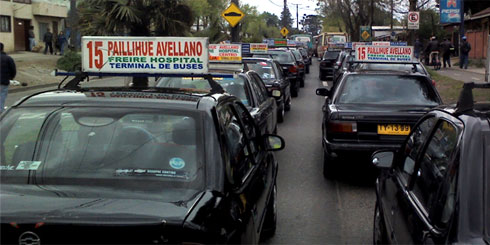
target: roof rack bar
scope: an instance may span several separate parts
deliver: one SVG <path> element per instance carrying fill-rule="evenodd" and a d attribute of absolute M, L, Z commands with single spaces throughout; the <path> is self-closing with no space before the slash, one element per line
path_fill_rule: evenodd
<path fill-rule="evenodd" d="M 213 74 L 172 74 L 150 73 L 118 73 L 98 72 L 81 72 L 87 76 L 98 76 L 103 77 L 101 76 L 120 77 L 174 77 L 203 77 L 206 75 L 211 75 L 212 77 L 223 78 L 233 78 L 233 74 L 217 74 L 219 73 Z M 55 76 L 77 76 L 78 72 L 63 72 L 55 71 Z"/>
<path fill-rule="evenodd" d="M 473 110 L 474 106 L 473 91 L 472 93 L 473 88 L 490 88 L 490 83 L 484 83 L 466 82 L 464 84 L 461 92 L 456 106 L 457 108 L 455 112 L 456 115 L 459 115 L 466 111 L 471 110 Z"/>

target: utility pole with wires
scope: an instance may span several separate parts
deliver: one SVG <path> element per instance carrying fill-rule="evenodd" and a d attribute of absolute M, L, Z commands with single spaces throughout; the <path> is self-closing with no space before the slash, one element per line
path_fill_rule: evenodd
<path fill-rule="evenodd" d="M 231 28 L 231 42 L 234 43 L 239 42 L 239 32 L 240 24 L 235 25 L 237 26 Z M 231 0 L 231 2 L 235 4 L 237 6 L 239 6 L 239 1 L 237 0 Z"/>

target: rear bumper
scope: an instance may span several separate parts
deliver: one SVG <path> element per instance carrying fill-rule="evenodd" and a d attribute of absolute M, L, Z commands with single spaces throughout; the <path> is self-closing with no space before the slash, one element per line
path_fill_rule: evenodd
<path fill-rule="evenodd" d="M 371 152 L 382 149 L 397 150 L 399 149 L 402 143 L 375 143 L 353 142 L 330 142 L 325 138 L 322 139 L 323 145 L 325 151 L 330 154 L 342 152 L 344 153 L 348 151 L 351 152 L 353 151 L 358 152 Z"/>

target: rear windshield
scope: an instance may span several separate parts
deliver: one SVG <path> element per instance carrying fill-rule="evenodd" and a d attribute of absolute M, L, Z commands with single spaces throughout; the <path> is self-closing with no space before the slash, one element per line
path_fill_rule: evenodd
<path fill-rule="evenodd" d="M 11 109 L 3 119 L 0 127 L 1 143 L 0 179 L 2 183 L 30 183 L 70 185 L 96 185 L 134 188 L 139 189 L 150 183 L 159 182 L 162 188 L 202 189 L 204 183 L 204 159 L 202 145 L 202 132 L 199 114 L 193 112 L 162 110 L 150 110 L 138 108 L 44 108 L 37 109 L 27 108 Z"/>
<path fill-rule="evenodd" d="M 337 59 L 340 53 L 340 51 L 328 51 L 324 53 L 323 59 Z"/>
<path fill-rule="evenodd" d="M 434 90 L 429 85 L 429 81 L 421 77 L 392 75 L 354 75 L 347 76 L 342 85 L 338 94 L 337 103 L 344 104 L 354 103 L 371 104 L 398 105 L 407 105 L 434 106 L 438 105 L 439 100 Z"/>
<path fill-rule="evenodd" d="M 301 53 L 300 52 L 296 50 L 297 51 L 293 51 L 294 57 L 295 55 L 296 60 L 302 60 L 303 59 Z"/>
<path fill-rule="evenodd" d="M 265 81 L 267 80 L 271 80 L 276 78 L 275 75 L 272 65 L 274 65 L 271 63 L 262 61 L 259 61 L 255 62 L 246 62 L 249 69 L 249 70 L 253 70 L 258 73 L 261 78 Z"/>
<path fill-rule="evenodd" d="M 278 61 L 278 62 L 282 64 L 285 63 L 293 63 L 295 62 L 294 58 L 291 53 L 287 52 L 285 52 L 277 51 L 279 52 L 269 51 L 269 53 L 273 58 L 274 59 Z"/>
<path fill-rule="evenodd" d="M 201 77 L 163 77 L 158 80 L 156 87 L 179 88 L 192 88 L 209 90 L 211 89 L 208 81 Z M 246 88 L 245 79 L 240 76 L 233 78 L 214 78 L 214 80 L 220 84 L 227 92 L 237 97 L 246 106 L 250 105 L 249 100 L 250 97 L 247 89 Z"/>

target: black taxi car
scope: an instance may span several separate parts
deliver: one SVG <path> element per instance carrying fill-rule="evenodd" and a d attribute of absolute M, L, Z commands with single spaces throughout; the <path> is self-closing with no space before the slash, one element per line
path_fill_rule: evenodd
<path fill-rule="evenodd" d="M 324 54 L 320 62 L 319 63 L 319 79 L 323 81 L 330 79 L 332 80 L 334 77 L 335 66 L 338 58 L 341 52 L 341 50 L 335 49 L 330 49 L 332 50 L 327 50 Z"/>
<path fill-rule="evenodd" d="M 324 151 L 324 177 L 332 177 L 335 167 L 343 157 L 350 155 L 354 152 L 369 153 L 381 148 L 389 148 L 394 149 L 398 148 L 419 118 L 432 108 L 442 103 L 441 99 L 430 78 L 423 74 L 411 71 L 407 72 L 401 71 L 378 71 L 362 70 L 345 73 L 339 82 L 330 90 L 326 88 L 320 88 L 316 90 L 317 95 L 326 96 L 323 108 L 324 113 L 322 126 L 323 138 L 322 142 Z"/>
<path fill-rule="evenodd" d="M 259 58 L 243 58 L 242 61 L 246 65 L 246 69 L 255 71 L 261 78 L 265 85 L 269 93 L 269 95 L 276 99 L 277 107 L 277 122 L 284 122 L 285 111 L 289 111 L 291 107 L 291 100 L 290 85 L 289 81 L 283 74 L 282 69 L 279 63 L 273 59 Z"/>
<path fill-rule="evenodd" d="M 216 82 L 229 93 L 237 97 L 247 108 L 258 125 L 262 133 L 276 133 L 278 117 L 277 106 L 273 96 L 270 96 L 264 83 L 259 74 L 253 70 L 247 71 L 243 70 L 242 64 L 211 63 L 210 70 L 219 73 L 225 73 L 230 75 L 229 77 L 219 78 L 215 78 Z M 157 82 L 156 87 L 185 88 L 210 89 L 210 85 L 205 77 L 162 77 Z M 275 94 L 278 98 L 282 95 Z"/>
<path fill-rule="evenodd" d="M 397 243 L 406 244 L 490 244 L 490 102 L 482 103 L 473 103 L 472 87 L 490 88 L 489 84 L 465 83 L 457 106 L 443 106 L 430 111 L 418 123 L 400 148 L 392 150 L 381 150 L 373 154 L 372 163 L 382 170 L 376 182 L 376 193 L 377 199 L 375 207 L 373 240 L 375 244 Z"/>
<path fill-rule="evenodd" d="M 260 237 L 273 235 L 276 224 L 276 179 L 278 164 L 271 151 L 282 149 L 285 143 L 279 136 L 262 134 L 247 109 L 237 97 L 224 93 L 223 87 L 208 77 L 212 90 L 164 88 L 126 88 L 104 87 L 81 88 L 72 80 L 64 89 L 42 92 L 25 97 L 0 116 L 1 161 L 0 166 L 0 200 L 1 244 L 7 244 L 130 243 L 257 243 Z"/>

